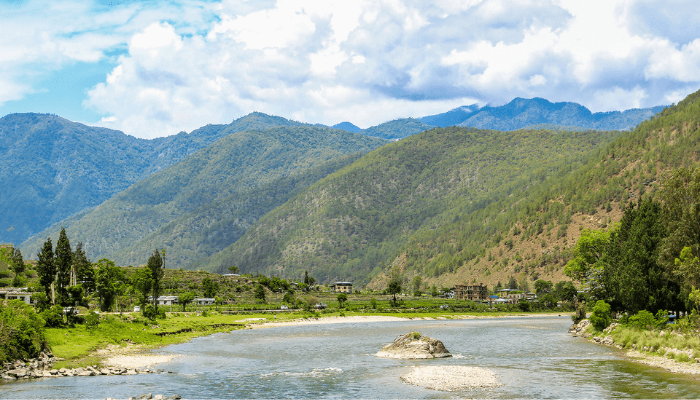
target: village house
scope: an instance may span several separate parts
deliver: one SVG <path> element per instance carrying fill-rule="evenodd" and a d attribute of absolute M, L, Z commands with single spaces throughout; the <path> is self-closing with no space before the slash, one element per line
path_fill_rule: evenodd
<path fill-rule="evenodd" d="M 195 298 L 193 301 L 194 304 L 199 305 L 213 305 L 215 302 L 215 298 Z"/>
<path fill-rule="evenodd" d="M 24 302 L 29 305 L 33 304 L 31 297 L 32 297 L 32 293 L 28 292 L 26 288 L 2 288 L 0 291 L 0 299 L 7 300 L 20 300 Z"/>
<path fill-rule="evenodd" d="M 335 283 L 331 285 L 331 286 L 333 293 L 352 293 L 352 287 L 353 283 L 351 282 L 335 282 Z"/>
<path fill-rule="evenodd" d="M 459 299 L 475 301 L 487 301 L 489 295 L 487 286 L 480 283 L 479 285 L 456 285 L 454 289 L 454 298 Z"/>

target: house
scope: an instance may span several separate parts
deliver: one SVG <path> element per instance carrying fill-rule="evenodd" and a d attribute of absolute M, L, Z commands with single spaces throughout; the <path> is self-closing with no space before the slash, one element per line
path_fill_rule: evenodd
<path fill-rule="evenodd" d="M 352 287 L 353 283 L 351 282 L 336 282 L 330 286 L 332 287 L 334 293 L 352 293 Z"/>
<path fill-rule="evenodd" d="M 480 283 L 479 285 L 456 285 L 454 291 L 454 298 L 459 299 L 477 301 L 484 301 L 488 300 L 488 287 Z"/>
<path fill-rule="evenodd" d="M 28 292 L 26 288 L 4 288 L 0 290 L 0 299 L 9 300 L 20 300 L 24 302 L 29 305 L 33 304 L 31 297 L 32 297 L 32 293 Z"/>
<path fill-rule="evenodd" d="M 516 289 L 503 289 L 498 291 L 500 299 L 505 299 L 507 303 L 517 304 L 520 299 L 526 299 L 526 294 Z"/>
<path fill-rule="evenodd" d="M 177 304 L 178 302 L 178 297 L 176 296 L 159 296 L 157 299 L 157 304 L 160 305 L 170 305 Z M 154 297 L 150 296 L 149 299 L 149 303 L 152 303 Z"/>
<path fill-rule="evenodd" d="M 215 302 L 215 298 L 195 298 L 193 301 L 194 304 L 199 305 L 213 305 Z"/>

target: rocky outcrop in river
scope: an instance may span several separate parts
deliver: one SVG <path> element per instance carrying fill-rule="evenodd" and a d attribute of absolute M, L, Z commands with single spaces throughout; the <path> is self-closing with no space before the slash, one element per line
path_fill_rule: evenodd
<path fill-rule="evenodd" d="M 450 357 L 452 356 L 441 341 L 427 337 L 417 332 L 410 332 L 396 338 L 394 342 L 382 348 L 376 355 L 378 357 L 404 359 L 426 359 Z"/>

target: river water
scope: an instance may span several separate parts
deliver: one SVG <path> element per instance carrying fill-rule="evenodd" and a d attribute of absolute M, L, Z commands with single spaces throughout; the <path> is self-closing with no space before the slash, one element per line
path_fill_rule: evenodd
<path fill-rule="evenodd" d="M 126 398 L 146 393 L 171 395 L 178 394 L 186 398 L 502 398 L 700 398 L 700 378 L 668 373 L 663 370 L 630 362 L 618 350 L 594 344 L 567 334 L 570 318 L 553 316 L 466 320 L 446 320 L 356 323 L 284 327 L 237 331 L 198 338 L 187 343 L 160 348 L 156 353 L 183 355 L 168 363 L 157 365 L 164 373 L 147 375 L 49 378 L 0 385 L 0 398 Z M 489 369 L 496 373 L 503 387 L 444 393 L 403 383 L 398 377 L 421 365 L 475 366 Z M 397 360 L 376 358 L 372 355 L 400 334 L 416 331 L 442 341 L 455 357 L 435 360 Z"/>

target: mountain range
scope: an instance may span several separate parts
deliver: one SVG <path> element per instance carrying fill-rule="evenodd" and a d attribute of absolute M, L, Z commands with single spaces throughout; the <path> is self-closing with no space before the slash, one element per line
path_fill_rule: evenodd
<path fill-rule="evenodd" d="M 138 139 L 113 130 L 90 127 L 47 114 L 13 114 L 0 119 L 0 172 L 6 189 L 0 197 L 0 241 L 18 243 L 30 259 L 46 237 L 54 237 L 63 225 L 74 242 L 82 241 L 91 258 L 110 257 L 122 265 L 138 265 L 155 248 L 166 248 L 168 266 L 221 271 L 233 263 L 245 271 L 297 275 L 302 268 L 311 269 L 320 279 L 353 279 L 365 283 L 378 281 L 389 266 L 397 266 L 403 253 L 406 268 L 422 259 L 425 276 L 442 277 L 463 269 L 459 266 L 484 257 L 471 241 L 445 259 L 443 250 L 430 257 L 407 251 L 405 245 L 439 234 L 457 221 L 471 220 L 504 201 L 539 186 L 581 164 L 626 134 L 620 131 L 651 117 L 664 107 L 596 114 L 575 103 L 551 103 L 542 99 L 516 99 L 502 107 L 463 106 L 440 115 L 395 120 L 362 130 L 348 121 L 329 128 L 253 112 L 226 125 L 208 125 L 194 131 L 151 140 Z M 467 128 L 472 123 L 500 130 Z M 489 236 L 482 232 L 472 236 L 486 240 Z M 440 130 L 434 126 L 463 126 Z M 346 182 L 338 192 L 338 179 Z"/>

